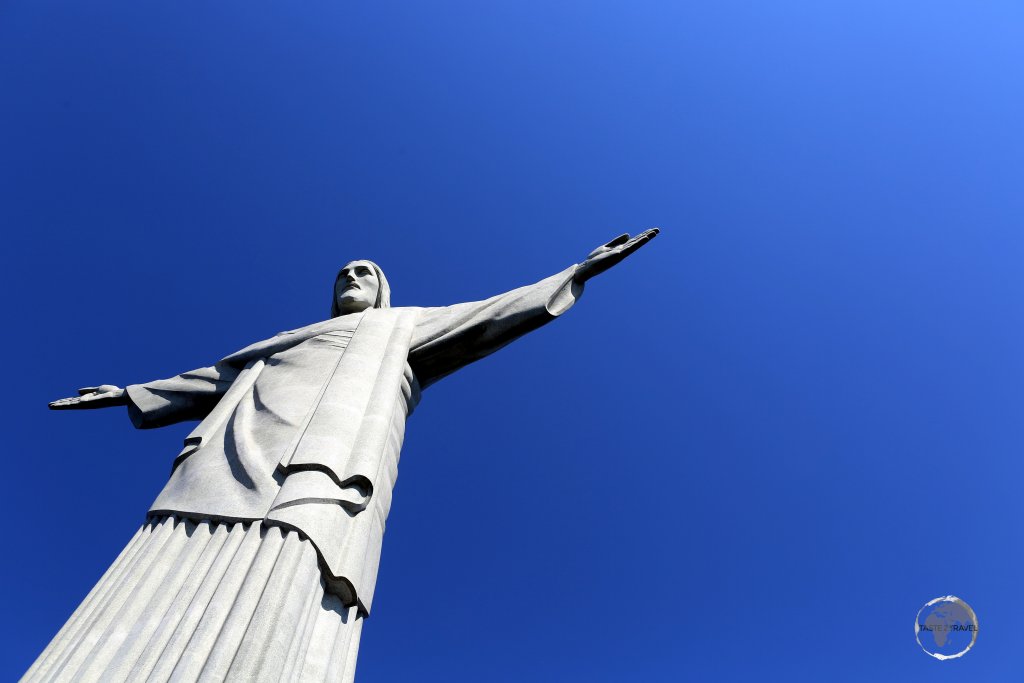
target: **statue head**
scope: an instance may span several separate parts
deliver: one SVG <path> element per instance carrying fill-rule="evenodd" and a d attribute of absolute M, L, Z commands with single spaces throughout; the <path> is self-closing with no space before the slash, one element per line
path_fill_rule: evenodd
<path fill-rule="evenodd" d="M 369 308 L 390 308 L 390 287 L 384 273 L 376 263 L 368 260 L 356 260 L 348 263 L 339 271 L 334 284 L 331 312 L 332 317 L 359 312 Z"/>

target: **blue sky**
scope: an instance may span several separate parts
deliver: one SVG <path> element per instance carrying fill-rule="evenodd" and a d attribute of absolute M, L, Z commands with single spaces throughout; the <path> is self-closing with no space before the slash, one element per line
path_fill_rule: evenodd
<path fill-rule="evenodd" d="M 0 678 L 11 680 L 25 670 L 139 526 L 190 426 L 135 432 L 122 410 L 51 414 L 44 404 L 87 384 L 143 382 L 206 364 L 255 340 L 326 317 L 334 272 L 346 260 L 371 257 L 385 267 L 396 305 L 438 305 L 487 297 L 559 271 L 614 235 L 660 225 L 660 238 L 596 281 L 566 317 L 429 389 L 409 425 L 374 605 L 357 672 L 361 681 L 1019 680 L 1022 548 L 1024 263 L 1024 10 L 1019 2 L 333 2 L 81 3 L 35 0 L 0 4 L 0 150 L 0 198 L 6 227 L 1 274 L 6 307 L 4 628 Z M 982 625 L 976 648 L 958 661 L 931 660 L 914 643 L 913 619 L 926 600 L 952 593 L 972 604 Z"/>

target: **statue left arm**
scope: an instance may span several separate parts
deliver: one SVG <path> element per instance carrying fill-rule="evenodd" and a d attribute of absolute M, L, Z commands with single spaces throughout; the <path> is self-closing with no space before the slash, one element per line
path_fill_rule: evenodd
<path fill-rule="evenodd" d="M 415 329 L 410 349 L 409 362 L 423 388 L 461 368 L 494 352 L 527 333 L 553 320 L 570 308 L 582 294 L 585 282 L 619 262 L 655 236 L 659 231 L 653 228 L 633 238 L 623 235 L 596 249 L 581 263 L 537 283 L 481 301 L 424 309 Z"/>

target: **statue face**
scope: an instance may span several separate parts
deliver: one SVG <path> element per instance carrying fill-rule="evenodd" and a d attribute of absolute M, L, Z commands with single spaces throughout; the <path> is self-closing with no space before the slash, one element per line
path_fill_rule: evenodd
<path fill-rule="evenodd" d="M 337 302 L 339 311 L 343 314 L 359 312 L 372 307 L 376 301 L 380 284 L 377 276 L 371 265 L 365 261 L 353 261 L 346 265 L 340 273 L 335 285 L 335 298 Z"/>

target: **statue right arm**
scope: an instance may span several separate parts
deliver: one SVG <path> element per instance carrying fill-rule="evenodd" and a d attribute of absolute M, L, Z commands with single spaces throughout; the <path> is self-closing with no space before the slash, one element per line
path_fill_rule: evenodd
<path fill-rule="evenodd" d="M 138 428 L 154 428 L 188 420 L 204 418 L 213 408 L 239 374 L 240 370 L 232 365 L 220 363 L 214 366 L 195 370 L 170 378 L 142 384 L 130 385 L 124 389 L 111 385 L 103 385 L 79 389 L 79 396 L 54 401 L 49 404 L 51 409 L 59 410 L 99 408 L 126 405 L 133 424 Z"/>
<path fill-rule="evenodd" d="M 128 386 L 125 390 L 129 415 L 134 425 L 142 429 L 161 427 L 183 421 L 203 419 L 213 408 L 238 376 L 240 369 L 226 364 L 219 364 L 178 375 L 172 378 Z"/>

